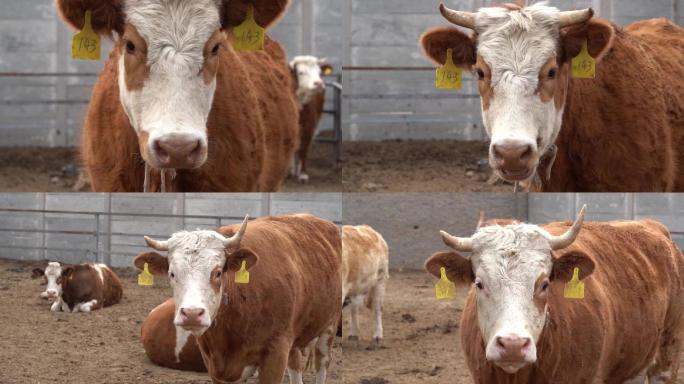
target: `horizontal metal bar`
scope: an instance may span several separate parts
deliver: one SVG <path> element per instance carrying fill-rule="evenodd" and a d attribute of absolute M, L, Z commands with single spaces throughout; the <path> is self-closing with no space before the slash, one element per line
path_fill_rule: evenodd
<path fill-rule="evenodd" d="M 4 100 L 0 101 L 0 105 L 10 106 L 33 105 L 79 105 L 88 104 L 90 100 L 61 100 Z"/>
<path fill-rule="evenodd" d="M 11 212 L 51 214 L 64 214 L 87 215 L 98 215 L 119 216 L 142 217 L 152 217 L 175 218 L 206 219 L 216 220 L 217 219 L 236 220 L 240 220 L 244 219 L 244 216 L 220 216 L 198 215 L 181 215 L 165 214 L 143 213 L 129 213 L 107 212 L 95 211 L 85 212 L 58 210 L 42 210 L 28 209 L 6 208 L 0 208 L 0 212 Z"/>
<path fill-rule="evenodd" d="M 468 94 L 452 92 L 448 93 L 435 94 L 346 94 L 342 96 L 347 100 L 366 99 L 374 99 L 397 100 L 415 99 L 417 100 L 424 99 L 428 100 L 437 99 L 473 99 L 480 98 L 480 94 Z"/>
<path fill-rule="evenodd" d="M 82 252 L 94 254 L 98 252 L 91 249 L 61 248 L 47 247 L 25 246 L 0 245 L 0 248 L 5 249 L 18 249 L 41 250 L 55 251 L 72 252 Z M 138 254 L 136 253 L 116 252 L 112 251 L 100 250 L 99 253 L 104 253 L 112 255 L 114 254 L 119 255 L 130 256 L 134 256 Z"/>
<path fill-rule="evenodd" d="M 32 72 L 34 73 L 26 72 L 0 72 L 0 77 L 95 77 L 99 76 L 99 73 L 89 72 L 80 73 L 72 72 Z"/>

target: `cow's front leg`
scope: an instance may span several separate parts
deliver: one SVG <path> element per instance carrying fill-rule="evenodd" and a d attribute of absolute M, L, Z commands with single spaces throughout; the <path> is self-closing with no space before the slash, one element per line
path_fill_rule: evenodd
<path fill-rule="evenodd" d="M 52 303 L 51 307 L 51 311 L 53 312 L 57 312 L 64 308 L 62 307 L 63 302 L 60 296 Z"/>
<path fill-rule="evenodd" d="M 74 306 L 73 310 L 73 314 L 80 311 L 86 313 L 90 312 L 95 305 L 96 305 L 98 300 L 94 299 L 87 302 L 82 303 L 78 303 Z"/>
<path fill-rule="evenodd" d="M 280 384 L 282 380 L 288 365 L 288 357 L 292 348 L 292 341 L 288 338 L 282 338 L 273 342 L 272 345 L 259 368 L 259 376 L 258 380 L 259 384 Z"/>

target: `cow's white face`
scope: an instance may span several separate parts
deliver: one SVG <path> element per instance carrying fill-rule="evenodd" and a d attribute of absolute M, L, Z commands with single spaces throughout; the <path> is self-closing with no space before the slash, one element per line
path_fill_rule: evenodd
<path fill-rule="evenodd" d="M 220 30 L 219 9 L 215 0 L 198 0 L 194 1 L 174 0 L 157 1 L 149 0 L 128 0 L 124 2 L 125 30 L 119 43 L 120 57 L 118 65 L 120 98 L 127 115 L 138 136 L 141 153 L 146 163 L 156 168 L 197 168 L 205 163 L 207 156 L 207 121 L 216 87 L 216 75 L 218 67 L 218 55 L 225 38 Z"/>
<path fill-rule="evenodd" d="M 561 127 L 566 90 L 568 66 L 563 66 L 558 61 L 560 47 L 559 38 L 559 9 L 537 4 L 515 12 L 504 8 L 483 8 L 477 13 L 475 28 L 477 34 L 477 61 L 473 68 L 477 78 L 482 104 L 483 123 L 491 141 L 489 155 L 490 166 L 503 178 L 512 181 L 525 180 L 533 176 L 540 158 L 555 141 Z"/>
<path fill-rule="evenodd" d="M 214 231 L 194 231 L 192 232 L 178 232 L 172 236 L 168 243 L 168 274 L 176 303 L 176 312 L 174 318 L 174 324 L 192 332 L 196 336 L 202 335 L 215 319 L 220 305 L 223 292 L 223 275 L 226 262 L 225 250 L 223 242 L 226 238 Z"/>
<path fill-rule="evenodd" d="M 483 227 L 473 237 L 474 248 L 471 260 L 475 280 L 478 322 L 486 347 L 486 358 L 509 373 L 514 373 L 525 365 L 534 363 L 537 359 L 536 344 L 546 321 L 547 313 L 547 297 L 553 263 L 549 241 L 543 235 L 544 230 L 536 226 L 527 224 L 519 224 L 505 227 L 497 226 Z"/>
<path fill-rule="evenodd" d="M 61 286 L 61 277 L 62 269 L 60 263 L 56 262 L 49 262 L 45 269 L 44 273 L 47 283 L 46 289 L 43 294 L 48 300 L 53 301 L 57 299 L 61 296 L 62 291 Z"/>
<path fill-rule="evenodd" d="M 315 95 L 325 90 L 325 84 L 321 77 L 322 73 L 321 66 L 325 61 L 312 56 L 296 56 L 290 63 L 290 68 L 295 73 L 297 80 L 297 87 L 296 94 L 300 107 L 310 102 Z"/>

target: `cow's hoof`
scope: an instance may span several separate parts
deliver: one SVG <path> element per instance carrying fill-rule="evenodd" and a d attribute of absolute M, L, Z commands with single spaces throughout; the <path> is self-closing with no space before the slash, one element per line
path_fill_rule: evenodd
<path fill-rule="evenodd" d="M 298 176 L 298 182 L 304 184 L 308 184 L 309 180 L 309 178 L 308 174 L 305 174 L 303 173 Z"/>

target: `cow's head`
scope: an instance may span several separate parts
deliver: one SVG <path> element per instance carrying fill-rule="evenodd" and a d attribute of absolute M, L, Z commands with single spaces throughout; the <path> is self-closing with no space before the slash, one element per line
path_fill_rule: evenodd
<path fill-rule="evenodd" d="M 549 295 L 563 293 L 563 284 L 571 280 L 575 266 L 580 269 L 579 278 L 583 279 L 593 272 L 594 264 L 586 254 L 578 251 L 560 252 L 575 240 L 582 226 L 584 215 L 584 207 L 570 229 L 562 235 L 554 236 L 538 226 L 526 224 L 481 227 L 471 238 L 459 238 L 442 231 L 443 241 L 456 251 L 472 252 L 468 258 L 455 252 L 440 252 L 431 256 L 425 263 L 425 268 L 436 277 L 440 277 L 441 266 L 445 268 L 448 278 L 456 284 L 472 284 L 476 292 L 477 319 L 485 347 L 486 359 L 509 373 L 514 373 L 525 366 L 536 362 L 537 357 L 536 346 L 547 319 Z M 560 283 L 559 289 L 553 286 Z"/>
<path fill-rule="evenodd" d="M 256 23 L 267 28 L 285 11 L 288 0 L 163 0 L 55 0 L 63 19 L 77 29 L 83 28 L 85 11 L 91 10 L 93 30 L 98 34 L 111 36 L 115 32 L 119 35 L 113 54 L 118 60 L 118 79 L 120 100 L 132 126 L 136 131 L 142 157 L 151 167 L 164 168 L 193 169 L 204 165 L 208 155 L 207 121 L 212 105 L 221 50 L 231 49 L 230 38 L 224 31 L 231 32 L 231 28 L 244 20 L 249 4 L 253 4 Z"/>
<path fill-rule="evenodd" d="M 484 126 L 490 138 L 489 163 L 499 176 L 510 181 L 522 181 L 533 177 L 542 155 L 549 151 L 560 131 L 570 72 L 570 60 L 580 52 L 583 41 L 587 41 L 589 54 L 598 60 L 610 49 L 615 31 L 606 21 L 592 20 L 592 9 L 563 12 L 540 3 L 527 7 L 523 7 L 509 4 L 503 7 L 483 8 L 476 13 L 456 11 L 440 6 L 441 14 L 453 24 L 474 30 L 472 37 L 455 28 L 436 28 L 425 32 L 421 38 L 421 44 L 426 56 L 440 65 L 445 62 L 447 48 L 452 48 L 454 64 L 471 71 L 478 79 Z"/>
<path fill-rule="evenodd" d="M 296 56 L 291 61 L 289 65 L 296 78 L 296 82 L 297 86 L 296 93 L 297 98 L 300 108 L 310 102 L 315 95 L 325 90 L 325 84 L 322 78 L 322 75 L 332 70 L 331 66 L 325 62 L 326 58 L 320 59 L 313 56 Z"/>
<path fill-rule="evenodd" d="M 32 278 L 38 278 L 43 277 L 45 280 L 47 285 L 45 291 L 40 294 L 41 298 L 46 298 L 51 301 L 56 300 L 62 293 L 61 283 L 62 277 L 62 266 L 57 262 L 49 262 L 45 269 L 35 268 L 32 272 Z"/>
<path fill-rule="evenodd" d="M 258 256 L 247 248 L 239 247 L 247 225 L 247 217 L 238 232 L 229 239 L 214 231 L 185 231 L 176 233 L 167 241 L 157 241 L 145 236 L 146 243 L 155 250 L 167 252 L 168 258 L 154 252 L 144 253 L 137 256 L 134 263 L 137 268 L 142 269 L 147 262 L 150 271 L 154 275 L 168 275 L 170 280 L 176 305 L 174 324 L 192 332 L 196 336 L 203 334 L 216 318 L 221 302 L 228 270 L 236 271 L 240 269 L 243 260 L 248 270 L 258 262 Z"/>

